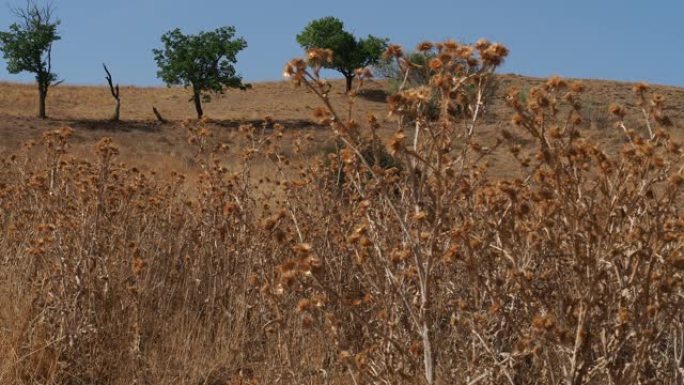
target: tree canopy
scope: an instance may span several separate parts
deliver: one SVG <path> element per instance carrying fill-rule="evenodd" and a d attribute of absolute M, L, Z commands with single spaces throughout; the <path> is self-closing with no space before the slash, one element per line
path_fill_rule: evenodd
<path fill-rule="evenodd" d="M 207 101 L 211 99 L 210 92 L 223 93 L 226 88 L 238 88 L 244 89 L 250 86 L 243 84 L 241 76 L 237 74 L 233 65 L 237 62 L 236 54 L 248 46 L 244 38 L 235 38 L 235 27 L 227 26 L 208 32 L 201 32 L 195 35 L 187 35 L 182 33 L 180 29 L 175 29 L 164 34 L 161 38 L 164 48 L 152 50 L 159 69 L 157 76 L 168 85 L 179 85 L 192 88 L 194 101 L 198 117 L 202 119 L 203 113 L 201 104 L 202 100 Z"/>
<path fill-rule="evenodd" d="M 344 29 L 344 23 L 335 17 L 329 16 L 310 22 L 296 38 L 298 43 L 307 50 L 315 48 L 329 49 L 334 53 L 332 62 L 323 64 L 327 68 L 334 69 L 342 74 L 347 79 L 347 92 L 351 89 L 352 81 L 355 75 L 355 70 L 361 68 L 376 64 L 387 46 L 389 40 L 370 35 L 366 38 L 357 39 L 354 35 Z"/>

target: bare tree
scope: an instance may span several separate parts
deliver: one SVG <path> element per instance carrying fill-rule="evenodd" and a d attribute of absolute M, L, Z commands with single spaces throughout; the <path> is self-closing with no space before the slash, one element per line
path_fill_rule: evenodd
<path fill-rule="evenodd" d="M 111 94 L 116 102 L 116 106 L 113 115 L 111 119 L 113 121 L 120 121 L 120 108 L 121 104 L 120 99 L 120 92 L 119 85 L 114 86 L 111 74 L 106 65 L 103 62 L 103 67 L 107 75 L 106 79 L 108 82 Z"/>
<path fill-rule="evenodd" d="M 155 106 L 153 106 L 152 109 L 155 116 L 157 120 L 161 123 L 165 123 L 167 122 Z"/>

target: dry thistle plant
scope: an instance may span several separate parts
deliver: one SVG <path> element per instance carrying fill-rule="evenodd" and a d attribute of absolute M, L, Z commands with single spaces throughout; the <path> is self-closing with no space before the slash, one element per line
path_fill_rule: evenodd
<path fill-rule="evenodd" d="M 525 104 L 514 89 L 505 98 L 514 116 L 495 141 L 481 139 L 478 130 L 494 72 L 509 53 L 502 45 L 482 40 L 471 46 L 451 41 L 419 44 L 416 52 L 428 59 L 413 63 L 399 46 L 391 46 L 386 54 L 409 79 L 412 70 L 431 74 L 429 85 L 410 88 L 408 83 L 388 99 L 388 112 L 398 127 L 388 141 L 380 131 L 380 116 L 354 121 L 355 96 L 371 77 L 370 70 L 359 69 L 357 85 L 342 112 L 329 98 L 333 86 L 320 77 L 321 64 L 333 58 L 331 51 L 317 50 L 287 64 L 285 72 L 294 83 L 318 95 L 322 105 L 313 115 L 335 136 L 335 150 L 308 163 L 310 132 L 291 133 L 269 118 L 260 125 L 245 125 L 221 140 L 205 122 L 185 123 L 199 173 L 196 183 L 177 173 L 168 178 L 121 164 L 113 141 L 102 139 L 91 158 L 74 156 L 69 146 L 70 129 L 55 130 L 3 160 L 0 170 L 0 293 L 7 302 L 0 310 L 0 383 L 29 384 L 312 384 L 681 384 L 684 379 L 684 220 L 681 191 L 684 181 L 681 143 L 675 141 L 663 98 L 642 84 L 634 86 L 636 111 L 617 105 L 610 106 L 616 132 L 625 136 L 624 148 L 612 152 L 590 139 L 580 113 L 583 84 L 556 78 L 529 90 Z M 515 177 L 493 178 L 487 161 L 506 152 L 520 165 Z M 278 178 L 260 177 L 254 170 L 256 162 L 269 162 Z M 635 126 L 626 118 L 635 112 L 642 122 Z M 532 146 L 519 146 L 519 136 L 530 139 Z"/>
<path fill-rule="evenodd" d="M 326 171 L 339 176 L 331 179 L 341 185 L 331 189 L 321 185 L 305 184 L 290 194 L 290 205 L 302 212 L 298 221 L 314 217 L 313 223 L 328 225 L 302 231 L 302 243 L 293 247 L 294 257 L 281 266 L 282 285 L 289 285 L 294 277 L 308 282 L 311 298 L 325 298 L 324 302 L 315 306 L 299 306 L 312 316 L 316 315 L 329 330 L 339 350 L 340 358 L 363 382 L 390 383 L 421 379 L 430 385 L 442 376 L 437 352 L 442 352 L 443 332 L 448 329 L 450 307 L 442 301 L 452 278 L 444 272 L 456 251 L 452 233 L 467 213 L 465 202 L 472 183 L 481 183 L 483 172 L 478 161 L 493 149 L 483 147 L 474 140 L 475 127 L 483 105 L 483 89 L 508 52 L 503 45 L 480 41 L 473 47 L 449 41 L 439 44 L 424 43 L 419 46 L 420 51 L 435 57 L 426 63 L 434 71 L 429 86 L 401 90 L 388 99 L 390 114 L 398 116 L 399 128 L 386 149 L 378 143 L 376 117 L 368 117 L 368 132 L 363 132 L 357 122 L 343 117 L 335 111 L 328 99 L 329 85 L 318 77 L 319 60 L 330 56 L 328 52 L 314 51 L 309 54 L 309 61 L 295 60 L 287 64 L 286 73 L 296 85 L 304 85 L 321 97 L 326 109 L 317 113 L 330 122 L 333 132 L 344 145 L 339 153 L 332 156 L 327 169 L 312 170 L 312 176 Z M 404 58 L 401 47 L 391 46 L 385 56 L 395 58 L 408 75 L 415 65 Z M 440 115 L 437 120 L 429 119 L 426 106 L 434 94 L 439 96 Z M 392 166 L 383 168 L 380 161 L 384 156 L 393 159 Z M 315 196 L 318 201 L 315 205 L 302 201 L 302 197 Z M 307 261 L 316 261 L 314 269 L 297 270 L 300 265 L 312 265 Z M 359 88 L 369 73 L 359 70 Z M 316 194 L 306 188 L 319 190 Z"/>
<path fill-rule="evenodd" d="M 261 304 L 255 276 L 268 253 L 257 228 L 255 197 L 249 177 L 250 161 L 262 143 L 253 140 L 243 153 L 244 161 L 238 170 L 228 170 L 217 157 L 225 153 L 225 146 L 212 141 L 212 134 L 203 127 L 190 128 L 190 142 L 197 147 L 203 171 L 196 191 L 186 196 L 186 178 L 177 174 L 161 181 L 154 172 L 145 173 L 116 162 L 118 150 L 108 138 L 96 145 L 94 161 L 73 158 L 68 151 L 69 128 L 51 132 L 33 146 L 45 154 L 45 161 L 30 162 L 31 149 L 3 161 L 1 198 L 2 216 L 2 293 L 8 298 L 7 311 L 0 312 L 0 362 L 0 383 L 33 383 L 56 384 L 107 383 L 113 384 L 174 383 L 195 384 L 230 373 L 233 383 L 254 383 L 253 372 L 268 372 L 256 364 L 271 365 L 278 350 L 270 347 L 270 335 L 252 325 L 265 323 L 272 318 L 268 303 Z M 245 128 L 243 135 L 248 137 L 253 129 Z"/>
<path fill-rule="evenodd" d="M 680 383 L 682 379 L 682 247 L 684 218 L 681 213 L 682 157 L 680 146 L 666 131 L 671 122 L 664 114 L 663 96 L 649 94 L 644 84 L 634 87 L 648 136 L 642 137 L 625 126 L 623 107 L 610 107 L 629 142 L 619 154 L 609 154 L 581 134 L 580 97 L 584 86 L 555 78 L 529 91 L 528 105 L 522 105 L 515 89 L 506 97 L 514 113 L 513 128 L 537 142 L 535 148 L 523 149 L 514 143 L 511 131 L 501 130 L 501 138 L 487 147 L 476 140 L 477 122 L 483 107 L 484 87 L 508 52 L 503 46 L 482 40 L 471 46 L 451 42 L 421 44 L 417 49 L 434 57 L 426 63 L 433 72 L 429 87 L 403 89 L 388 99 L 390 114 L 397 117 L 399 128 L 385 148 L 378 143 L 376 117 L 368 117 L 367 129 L 334 109 L 328 98 L 330 85 L 319 77 L 320 60 L 329 60 L 329 51 L 312 51 L 307 58 L 290 61 L 284 73 L 298 86 L 305 86 L 320 97 L 324 107 L 315 114 L 329 125 L 343 146 L 330 159 L 311 167 L 301 180 L 288 186 L 287 215 L 297 235 L 278 270 L 278 291 L 297 295 L 303 325 L 327 336 L 338 360 L 357 383 L 538 383 L 542 384 L 639 383 Z M 490 180 L 486 160 L 500 146 L 508 146 L 525 178 L 506 180 Z M 406 61 L 401 47 L 391 46 L 385 55 L 395 58 L 408 76 L 416 64 Z M 425 105 L 436 93 L 441 110 L 437 120 L 427 116 Z M 359 70 L 359 88 L 369 73 Z"/>

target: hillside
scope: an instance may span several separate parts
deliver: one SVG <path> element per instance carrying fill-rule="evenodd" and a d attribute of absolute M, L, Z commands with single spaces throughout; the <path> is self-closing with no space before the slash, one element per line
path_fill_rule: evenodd
<path fill-rule="evenodd" d="M 108 122 L 113 103 L 105 87 L 56 87 L 49 97 L 49 120 L 34 119 L 36 93 L 31 85 L 0 84 L 0 265 L 0 384 L 178 384 L 182 385 L 331 384 L 555 384 L 636 383 L 681 384 L 684 337 L 684 244 L 682 126 L 684 119 L 684 88 L 655 87 L 641 96 L 649 106 L 643 123 L 629 83 L 585 80 L 584 87 L 553 80 L 532 92 L 528 89 L 544 80 L 510 75 L 499 76 L 494 94 L 479 77 L 455 78 L 468 92 L 448 94 L 451 104 L 438 118 L 425 105 L 436 88 L 422 87 L 388 99 L 383 82 L 372 83 L 356 100 L 353 118 L 361 123 L 372 112 L 379 124 L 369 124 L 387 144 L 387 153 L 352 123 L 341 125 L 339 138 L 313 118 L 321 100 L 284 82 L 259 83 L 250 91 L 232 91 L 205 106 L 207 119 L 197 123 L 184 89 L 123 88 L 122 123 Z M 493 95 L 475 129 L 458 111 L 475 111 L 475 94 Z M 344 85 L 335 80 L 329 101 L 344 119 L 349 100 L 338 92 Z M 397 133 L 396 115 L 425 129 Z M 517 88 L 516 116 L 503 102 L 509 88 Z M 455 80 L 442 66 L 432 83 Z M 164 124 L 153 119 L 152 105 L 167 118 Z M 19 151 L 23 143 L 42 137 L 40 144 Z M 608 111 L 625 119 L 614 125 Z M 554 103 L 561 96 L 570 106 Z"/>
<path fill-rule="evenodd" d="M 121 147 L 122 158 L 130 163 L 145 167 L 154 162 L 166 168 L 192 171 L 192 156 L 186 141 L 186 130 L 181 123 L 195 116 L 187 91 L 179 88 L 122 87 L 122 123 L 112 123 L 107 120 L 113 109 L 113 100 L 105 86 L 57 86 L 51 92 L 48 99 L 48 112 L 50 119 L 44 121 L 34 117 L 36 106 L 36 91 L 34 85 L 0 82 L 0 146 L 5 149 L 17 148 L 25 141 L 36 138 L 48 129 L 66 126 L 73 128 L 76 147 L 88 147 L 104 136 L 111 137 Z M 315 124 L 311 110 L 321 105 L 316 96 L 304 89 L 295 89 L 287 81 L 256 83 L 249 91 L 231 90 L 205 105 L 205 113 L 216 136 L 228 140 L 231 133 L 242 123 L 257 123 L 267 116 L 284 125 L 289 132 L 308 130 L 322 149 L 331 138 L 327 131 Z M 610 103 L 617 102 L 634 111 L 631 83 L 596 80 L 585 80 L 586 90 L 583 99 L 583 112 L 588 135 L 613 143 L 622 143 L 623 136 L 611 127 L 607 110 Z M 500 75 L 497 90 L 480 127 L 479 135 L 485 140 L 491 139 L 498 129 L 509 125 L 510 110 L 503 102 L 503 94 L 512 87 L 525 90 L 543 81 L 542 79 L 511 75 Z M 386 82 L 376 81 L 366 85 L 354 108 L 356 118 L 362 122 L 369 112 L 381 118 L 383 132 L 388 133 L 396 129 L 396 124 L 387 118 L 385 99 Z M 681 135 L 680 125 L 684 120 L 684 88 L 655 86 L 653 90 L 665 96 L 669 115 L 675 124 L 675 135 Z M 333 104 L 342 110 L 347 108 L 347 98 L 340 93 L 344 86 L 342 81 L 333 81 Z M 170 123 L 158 124 L 152 112 L 154 105 Z M 500 166 L 505 173 L 506 162 L 502 161 Z"/>

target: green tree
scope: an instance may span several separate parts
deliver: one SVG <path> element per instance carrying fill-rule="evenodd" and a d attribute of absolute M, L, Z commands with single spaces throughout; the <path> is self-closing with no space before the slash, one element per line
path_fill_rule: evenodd
<path fill-rule="evenodd" d="M 174 85 L 181 85 L 186 88 L 190 87 L 193 93 L 190 101 L 193 101 L 199 119 L 203 117 L 202 101 L 207 102 L 211 100 L 211 92 L 222 94 L 226 88 L 238 88 L 243 89 L 250 88 L 249 84 L 243 84 L 241 76 L 237 75 L 233 64 L 237 63 L 236 54 L 248 46 L 244 38 L 234 38 L 235 28 L 228 25 L 209 32 L 201 32 L 196 35 L 184 35 L 179 28 L 165 33 L 161 38 L 164 48 L 152 50 L 159 69 L 157 76 L 169 86 Z"/>
<path fill-rule="evenodd" d="M 38 116 L 46 119 L 46 99 L 49 87 L 60 83 L 57 79 L 57 75 L 52 72 L 52 45 L 56 41 L 61 39 L 56 30 L 61 21 L 53 19 L 53 8 L 49 6 L 40 7 L 31 0 L 27 0 L 25 8 L 13 9 L 14 15 L 20 20 L 10 26 L 8 31 L 0 31 L 0 48 L 7 63 L 8 73 L 15 74 L 22 72 L 29 72 L 35 74 L 39 92 L 39 109 Z"/>
<path fill-rule="evenodd" d="M 333 60 L 324 67 L 333 69 L 341 73 L 346 78 L 346 90 L 350 92 L 356 69 L 377 64 L 388 43 L 387 39 L 375 37 L 371 35 L 364 39 L 357 39 L 349 32 L 345 31 L 343 22 L 334 17 L 330 16 L 310 22 L 296 38 L 298 43 L 307 50 L 314 48 L 330 49 L 333 53 Z"/>

